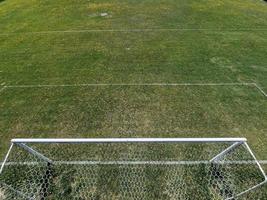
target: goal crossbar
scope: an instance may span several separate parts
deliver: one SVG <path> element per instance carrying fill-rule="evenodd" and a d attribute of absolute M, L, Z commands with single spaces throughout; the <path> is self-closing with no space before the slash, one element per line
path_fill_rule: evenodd
<path fill-rule="evenodd" d="M 30 139 L 20 138 L 18 139 L 12 139 L 11 142 L 14 143 L 135 143 L 146 142 L 144 143 L 153 142 L 153 143 L 158 142 L 163 143 L 168 142 L 172 143 L 170 142 L 180 143 L 178 142 L 184 143 L 189 142 L 189 143 L 193 142 L 200 143 L 204 142 L 206 143 L 213 142 L 211 143 L 218 142 L 245 142 L 248 140 L 245 138 L 83 138 L 71 139 L 67 138 L 57 139 L 50 138 L 52 139 Z"/>

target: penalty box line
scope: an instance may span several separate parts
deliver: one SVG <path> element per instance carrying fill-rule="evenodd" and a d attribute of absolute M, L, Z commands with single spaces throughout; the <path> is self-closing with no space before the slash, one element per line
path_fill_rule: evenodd
<path fill-rule="evenodd" d="M 221 33 L 222 32 L 240 32 L 259 31 L 263 31 L 263 32 L 267 31 L 267 28 L 263 27 L 265 28 L 250 28 L 230 29 L 222 29 L 202 28 L 155 28 L 125 29 L 86 29 L 74 30 L 76 29 L 70 30 L 54 30 L 42 31 L 22 32 L 0 32 L 0 36 L 17 35 L 23 34 L 24 35 L 29 35 L 40 34 L 38 35 L 47 34 L 54 34 L 75 33 L 88 33 L 109 32 L 158 32 L 185 32 L 204 31 L 217 33 L 217 32 Z"/>
<path fill-rule="evenodd" d="M 30 88 L 57 87 L 89 87 L 108 86 L 252 86 L 256 88 L 261 94 L 267 98 L 267 93 L 256 83 L 252 82 L 248 83 L 245 82 L 241 83 L 102 83 L 82 84 L 48 84 L 28 85 L 5 85 L 1 90 L 0 88 L 0 92 L 7 88 Z"/>
<path fill-rule="evenodd" d="M 27 85 L 6 85 L 7 88 L 29 88 L 48 87 L 85 87 L 96 86 L 94 87 L 101 86 L 247 86 L 249 85 L 254 86 L 255 83 L 82 83 L 80 84 L 47 84 Z"/>
<path fill-rule="evenodd" d="M 267 95 L 261 87 L 259 87 L 255 82 L 254 85 L 266 98 L 267 96 Z"/>
<path fill-rule="evenodd" d="M 5 82 L 1 83 L 0 85 L 1 89 L 0 87 L 0 93 L 6 89 L 7 87 Z M 1 86 L 2 86 L 2 87 L 1 88 Z"/>
<path fill-rule="evenodd" d="M 7 87 L 8 86 L 4 86 L 0 89 L 0 93 L 6 89 Z"/>

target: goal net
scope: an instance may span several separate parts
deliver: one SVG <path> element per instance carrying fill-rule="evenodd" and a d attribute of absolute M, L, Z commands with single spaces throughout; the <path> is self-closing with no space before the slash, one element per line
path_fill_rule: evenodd
<path fill-rule="evenodd" d="M 253 189 L 266 187 L 267 178 L 262 168 L 244 138 L 186 138 L 144 138 L 120 139 L 13 139 L 9 150 L 2 164 L 0 172 L 0 199 L 32 199 L 43 200 L 47 199 L 104 200 L 188 200 L 261 199 L 267 199 L 267 193 L 257 192 Z"/>

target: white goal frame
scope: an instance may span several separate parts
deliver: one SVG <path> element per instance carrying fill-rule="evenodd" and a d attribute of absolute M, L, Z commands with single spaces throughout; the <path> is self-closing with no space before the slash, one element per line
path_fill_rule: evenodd
<path fill-rule="evenodd" d="M 228 153 L 232 151 L 240 145 L 244 145 L 244 146 L 254 160 L 252 161 L 255 163 L 265 179 L 265 180 L 250 188 L 244 191 L 239 193 L 232 197 L 225 199 L 230 200 L 243 195 L 267 183 L 267 176 L 261 165 L 257 159 L 253 152 L 247 143 L 247 138 L 82 138 L 72 139 L 68 138 L 56 139 L 23 139 L 12 139 L 10 147 L 2 163 L 0 170 L 0 177 L 8 161 L 9 154 L 10 154 L 14 145 L 17 145 L 25 150 L 29 153 L 48 163 L 54 164 L 52 160 L 29 146 L 26 144 L 30 144 L 39 143 L 37 144 L 46 143 L 57 143 L 55 144 L 66 143 L 74 144 L 81 143 L 216 143 L 229 142 L 231 145 L 218 154 L 208 161 L 193 161 L 195 164 L 203 162 L 206 163 L 213 163 L 218 161 L 222 158 Z M 107 161 L 109 162 L 101 161 L 86 161 L 86 163 L 75 163 L 78 164 L 109 164 L 131 165 L 138 164 L 136 165 L 146 164 L 155 165 L 160 164 L 156 161 Z M 170 165 L 183 164 L 190 161 L 168 161 L 164 164 Z"/>

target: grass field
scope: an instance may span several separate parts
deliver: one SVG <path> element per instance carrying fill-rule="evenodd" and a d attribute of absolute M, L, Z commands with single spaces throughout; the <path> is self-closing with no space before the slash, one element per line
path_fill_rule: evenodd
<path fill-rule="evenodd" d="M 24 0 L 0 0 L 0 158 L 6 153 L 11 138 L 20 137 L 190 137 L 247 137 L 251 146 L 260 160 L 267 160 L 267 2 L 256 0 L 110 0 Z"/>

